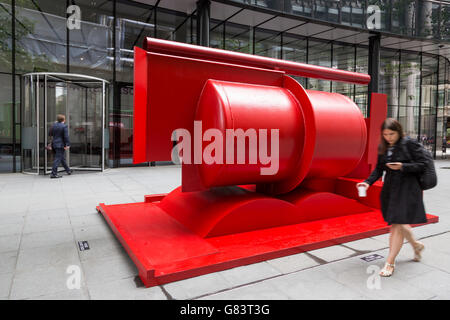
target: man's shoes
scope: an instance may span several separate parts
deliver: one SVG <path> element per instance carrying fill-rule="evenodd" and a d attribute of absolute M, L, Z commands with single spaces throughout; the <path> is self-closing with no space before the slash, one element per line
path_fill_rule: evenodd
<path fill-rule="evenodd" d="M 73 170 L 69 170 L 67 173 L 67 175 L 71 175 L 73 172 Z"/>
<path fill-rule="evenodd" d="M 51 179 L 58 178 L 62 178 L 62 176 L 60 175 L 51 175 L 50 177 Z"/>

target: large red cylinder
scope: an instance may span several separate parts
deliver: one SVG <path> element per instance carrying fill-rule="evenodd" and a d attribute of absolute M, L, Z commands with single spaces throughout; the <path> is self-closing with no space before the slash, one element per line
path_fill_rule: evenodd
<path fill-rule="evenodd" d="M 301 155 L 303 140 L 303 115 L 296 99 L 288 90 L 278 87 L 246 84 L 213 80 L 208 80 L 202 92 L 198 106 L 195 119 L 202 122 L 202 130 L 205 134 L 211 128 L 217 129 L 223 139 L 224 152 L 221 164 L 202 164 L 198 170 L 204 186 L 208 187 L 238 184 L 269 183 L 285 179 L 299 160 Z M 260 156 L 261 148 L 266 142 L 267 154 L 271 160 L 271 163 L 264 164 Z M 239 137 L 245 137 L 245 148 L 239 147 Z M 239 151 L 245 155 L 244 164 L 239 163 Z M 277 140 L 279 145 L 272 148 L 272 142 Z M 272 149 L 276 150 L 278 155 L 270 153 Z M 203 152 L 208 144 L 206 141 L 203 145 Z M 231 133 L 235 134 L 236 138 L 230 139 Z M 278 140 L 274 132 L 274 130 L 278 131 Z M 267 139 L 263 139 L 265 131 Z M 233 147 L 228 143 L 233 141 Z"/>
<path fill-rule="evenodd" d="M 345 96 L 337 93 L 333 93 L 309 90 L 306 90 L 314 111 L 316 134 L 316 139 L 313 159 L 308 173 L 307 178 L 330 178 L 344 176 L 353 170 L 360 161 L 365 149 L 367 137 L 367 131 L 364 119 L 362 113 L 352 100 Z"/>
<path fill-rule="evenodd" d="M 260 190 L 277 193 L 289 191 L 306 178 L 330 178 L 342 176 L 350 172 L 356 167 L 363 155 L 366 143 L 366 126 L 362 113 L 352 100 L 340 94 L 308 90 L 304 90 L 300 84 L 287 81 L 291 87 L 291 91 L 287 88 L 258 85 L 212 80 L 208 80 L 203 89 L 198 105 L 195 118 L 197 124 L 201 122 L 201 131 L 211 133 L 201 147 L 203 154 L 217 155 L 211 148 L 219 136 L 223 143 L 215 146 L 224 150 L 221 163 L 203 163 L 199 165 L 199 173 L 204 187 L 246 184 L 255 184 L 268 187 Z M 233 149 L 233 161 L 228 163 L 226 154 L 230 149 L 230 144 L 227 145 L 227 131 L 243 136 L 247 133 L 244 148 L 239 148 L 235 139 Z M 263 136 L 260 130 L 267 132 L 267 149 L 272 163 L 263 163 L 259 153 Z M 279 132 L 278 147 L 274 148 L 280 155 L 271 154 L 272 143 L 277 141 L 270 132 L 274 129 Z M 245 152 L 245 161 L 238 162 L 238 152 Z M 253 162 L 255 153 L 258 161 Z"/>

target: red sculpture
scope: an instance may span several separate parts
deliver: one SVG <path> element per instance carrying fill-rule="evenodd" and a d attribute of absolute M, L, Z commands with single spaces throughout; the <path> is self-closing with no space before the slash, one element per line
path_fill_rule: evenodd
<path fill-rule="evenodd" d="M 380 182 L 373 184 L 365 198 L 358 198 L 356 183 L 367 177 L 376 164 L 380 125 L 386 117 L 387 107 L 386 95 L 373 93 L 371 99 L 371 116 L 365 119 L 354 102 L 342 94 L 307 90 L 287 74 L 298 76 L 367 85 L 371 78 L 364 74 L 167 41 L 147 38 L 143 49 L 135 48 L 134 162 L 163 161 L 172 159 L 174 131 L 182 136 L 182 186 L 165 195 L 147 195 L 144 202 L 119 205 L 100 204 L 98 208 L 138 268 L 140 277 L 146 286 L 158 285 L 186 278 L 385 233 L 389 230 L 379 211 Z M 240 135 L 246 143 L 239 146 L 234 139 Z M 428 215 L 428 223 L 437 222 L 439 217 Z M 226 152 L 218 154 L 222 147 Z"/>

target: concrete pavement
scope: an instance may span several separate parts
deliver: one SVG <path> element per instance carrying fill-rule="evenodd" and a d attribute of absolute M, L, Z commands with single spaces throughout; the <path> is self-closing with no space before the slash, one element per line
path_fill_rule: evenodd
<path fill-rule="evenodd" d="M 0 174 L 0 299 L 240 299 L 427 299 L 450 299 L 450 168 L 450 160 L 437 160 L 436 164 L 439 182 L 437 187 L 424 193 L 426 212 L 440 216 L 440 223 L 414 228 L 414 233 L 426 246 L 422 262 L 412 262 L 413 252 L 409 244 L 405 244 L 398 258 L 395 272 L 392 278 L 381 278 L 376 275 L 383 265 L 388 252 L 388 234 L 374 237 L 205 275 L 152 288 L 143 287 L 136 268 L 102 217 L 94 208 L 100 202 L 111 204 L 118 203 L 141 202 L 144 195 L 169 192 L 181 183 L 181 170 L 179 166 L 166 166 L 111 169 L 103 173 L 78 173 L 58 179 L 20 174 Z M 77 241 L 88 241 L 90 250 L 80 251 Z M 78 285 L 73 277 L 78 271 L 81 275 L 79 289 L 68 289 Z M 362 259 L 375 254 L 384 258 L 367 262 Z"/>

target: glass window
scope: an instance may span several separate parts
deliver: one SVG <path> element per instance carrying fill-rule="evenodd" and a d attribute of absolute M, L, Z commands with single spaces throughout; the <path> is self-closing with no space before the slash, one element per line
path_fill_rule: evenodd
<path fill-rule="evenodd" d="M 13 109 L 11 79 L 11 74 L 0 73 L 0 82 L 2 85 L 0 89 L 0 173 L 5 172 L 13 172 L 13 157 L 14 153 L 13 148 Z"/>
<path fill-rule="evenodd" d="M 111 81 L 113 77 L 112 75 L 113 59 L 113 32 L 112 28 L 114 19 L 112 15 L 113 3 L 109 1 L 79 0 L 71 1 L 81 9 L 81 21 L 79 30 L 76 28 L 69 31 L 70 55 L 70 72 L 75 73 L 94 76 Z"/>
<path fill-rule="evenodd" d="M 223 49 L 225 48 L 224 35 L 223 30 L 224 32 L 224 26 L 225 24 L 219 21 L 213 20 L 211 20 L 210 29 L 210 47 L 215 48 Z"/>
<path fill-rule="evenodd" d="M 417 138 L 418 132 L 419 101 L 420 89 L 420 54 L 409 54 L 401 52 L 400 75 L 399 102 L 399 116 L 398 120 L 402 124 L 405 134 L 413 138 Z"/>
<path fill-rule="evenodd" d="M 431 31 L 434 38 L 440 38 L 441 28 L 443 15 L 442 6 L 440 3 L 433 2 L 431 8 L 432 12 L 431 13 Z"/>
<path fill-rule="evenodd" d="M 415 35 L 416 13 L 418 13 L 418 10 L 416 10 L 416 0 L 400 0 L 398 1 L 392 1 L 392 31 L 399 34 L 408 35 Z M 424 19 L 428 19 L 426 11 L 424 13 Z M 427 11 L 427 10 L 425 7 L 421 8 Z"/>
<path fill-rule="evenodd" d="M 317 65 L 327 67 L 331 67 L 331 43 L 327 42 L 323 42 L 313 41 L 309 40 L 308 57 L 308 64 Z M 308 79 L 308 89 L 331 92 L 331 81 L 322 80 L 314 79 Z"/>
<path fill-rule="evenodd" d="M 66 71 L 67 56 L 66 45 L 67 34 L 66 11 L 66 1 L 38 0 L 25 0 L 16 2 L 16 72 L 19 73 L 49 71 L 62 72 Z"/>
<path fill-rule="evenodd" d="M 450 4 L 442 4 L 441 24 L 441 32 L 440 30 L 441 39 L 445 41 L 450 41 Z"/>
<path fill-rule="evenodd" d="M 134 52 L 134 46 L 140 47 L 142 48 L 144 40 L 148 36 L 153 36 L 155 31 L 154 20 L 155 16 L 153 7 L 149 6 L 139 6 L 139 10 L 136 10 L 136 6 L 127 4 L 121 2 L 117 2 L 116 7 L 116 76 L 116 80 L 122 82 L 133 82 Z"/>
<path fill-rule="evenodd" d="M 307 63 L 307 42 L 306 38 L 301 38 L 285 35 L 283 37 L 283 55 L 282 59 L 296 62 Z"/>
<path fill-rule="evenodd" d="M 388 108 L 387 117 L 389 117 L 397 119 L 398 115 L 398 110 L 399 96 L 398 92 L 399 86 L 399 69 L 400 65 L 399 58 L 399 51 L 381 50 L 380 52 L 380 62 L 379 85 L 379 92 L 387 94 L 388 104 Z"/>
<path fill-rule="evenodd" d="M 381 27 L 380 25 L 381 30 L 390 30 L 391 22 L 391 17 L 390 15 L 392 11 L 391 8 L 391 0 L 369 0 L 367 3 L 368 6 L 374 5 L 378 6 L 378 8 L 380 11 L 380 19 Z M 367 20 L 369 17 L 368 13 L 368 8 L 366 8 Z M 367 28 L 367 22 L 363 27 Z M 371 15 L 374 14 L 373 10 L 371 14 Z"/>
<path fill-rule="evenodd" d="M 354 101 L 358 106 L 361 110 L 365 116 L 367 116 L 368 96 L 368 85 L 355 85 L 355 99 Z M 357 47 L 356 56 L 356 72 L 368 74 L 368 48 L 362 47 Z"/>
<path fill-rule="evenodd" d="M 239 25 L 227 22 L 224 26 L 225 28 L 225 48 L 226 50 L 242 52 L 243 53 L 252 53 L 251 42 L 252 44 L 252 37 L 251 28 L 248 26 Z"/>
<path fill-rule="evenodd" d="M 338 0 L 321 0 L 317 1 L 314 1 L 314 18 L 337 23 L 339 22 L 339 11 L 340 1 Z"/>
<path fill-rule="evenodd" d="M 318 0 L 313 2 L 315 3 L 314 10 L 314 18 L 315 18 L 327 21 L 328 19 L 328 8 L 332 1 Z"/>
<path fill-rule="evenodd" d="M 281 37 L 279 33 L 272 31 L 255 28 L 255 44 L 254 42 L 255 49 L 255 54 L 268 57 L 281 59 Z"/>
<path fill-rule="evenodd" d="M 283 48 L 282 52 L 283 56 L 282 59 L 296 62 L 305 63 L 307 62 L 307 42 L 306 38 L 301 38 L 287 35 L 283 35 Z M 295 76 L 291 76 L 295 79 L 304 87 L 306 87 L 306 78 Z"/>
<path fill-rule="evenodd" d="M 366 18 L 365 14 L 366 10 L 365 5 L 365 1 L 357 0 L 356 1 L 352 1 L 351 16 L 351 25 L 355 27 L 364 28 L 366 27 Z"/>
<path fill-rule="evenodd" d="M 446 146 L 446 142 L 444 142 L 446 137 L 445 131 L 447 119 L 445 115 L 446 101 L 446 96 L 447 68 L 447 61 L 444 57 L 439 57 L 439 74 L 438 97 L 437 122 L 436 131 L 436 152 L 440 157 L 442 154 L 442 149 L 443 145 Z"/>
<path fill-rule="evenodd" d="M 347 0 L 342 0 L 341 5 L 341 23 L 344 25 L 351 25 L 351 21 L 352 7 L 351 1 Z"/>
<path fill-rule="evenodd" d="M 291 0 L 252 0 L 256 5 L 268 8 L 277 11 L 291 13 L 292 11 L 292 7 Z"/>
<path fill-rule="evenodd" d="M 351 71 L 355 71 L 355 47 L 351 46 L 346 46 L 333 44 L 333 60 L 332 67 L 337 69 Z M 332 87 L 332 92 L 336 92 L 347 96 L 353 100 L 354 98 L 354 85 L 352 84 L 340 82 L 333 82 Z"/>
<path fill-rule="evenodd" d="M 437 74 L 438 64 L 438 59 L 432 56 L 423 55 L 422 60 L 422 66 L 421 109 L 421 126 L 420 139 L 426 148 L 433 152 L 434 146 L 435 130 L 436 122 L 437 90 L 438 72 Z"/>
<path fill-rule="evenodd" d="M 187 30 L 188 34 L 187 35 L 188 42 L 186 43 L 195 44 L 197 43 L 197 19 L 196 15 L 192 14 L 188 20 L 187 24 L 188 22 L 189 27 Z"/>
<path fill-rule="evenodd" d="M 293 0 L 292 2 L 291 0 L 292 6 L 292 13 L 305 16 L 311 16 L 313 12 L 314 2 L 313 0 Z"/>
<path fill-rule="evenodd" d="M 0 72 L 5 72 L 10 73 L 12 70 L 12 19 L 11 0 L 0 0 Z"/>
<path fill-rule="evenodd" d="M 156 18 L 157 28 L 157 32 L 156 37 L 161 39 L 177 41 L 185 42 L 185 40 L 187 37 L 187 30 L 184 26 L 187 15 L 184 13 L 168 10 L 163 8 L 157 7 L 157 14 Z M 174 31 L 177 30 L 177 32 Z"/>

